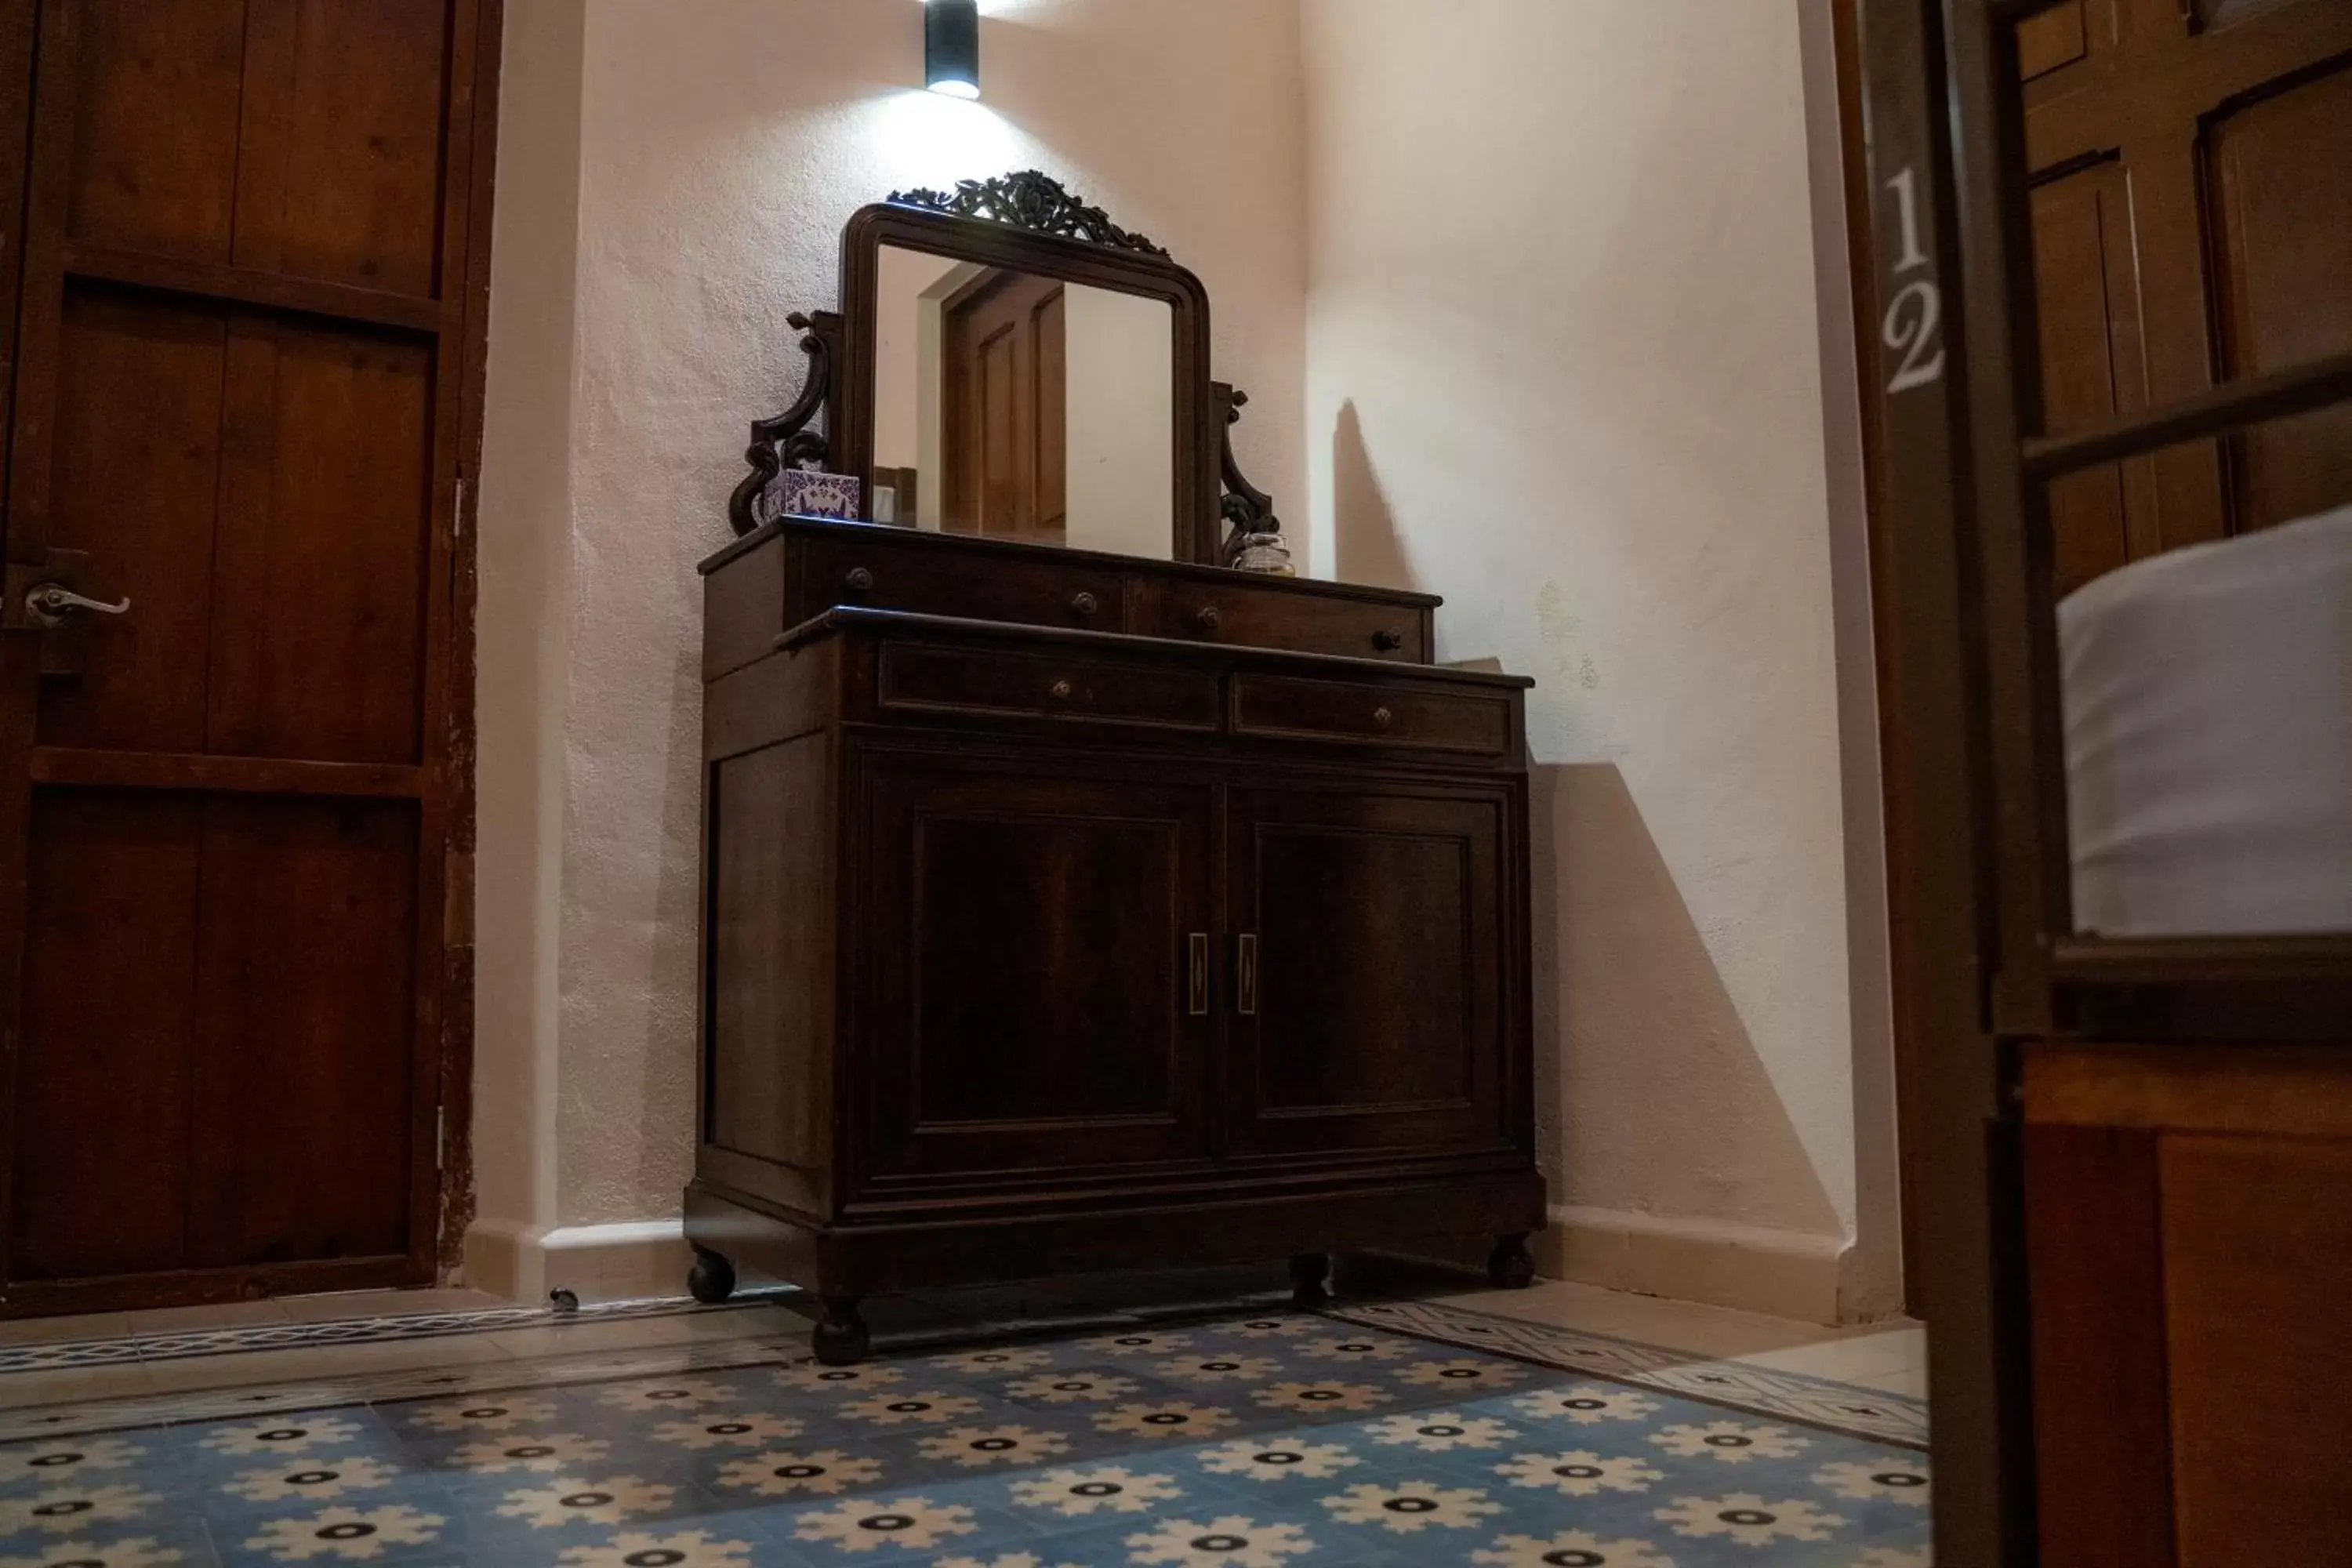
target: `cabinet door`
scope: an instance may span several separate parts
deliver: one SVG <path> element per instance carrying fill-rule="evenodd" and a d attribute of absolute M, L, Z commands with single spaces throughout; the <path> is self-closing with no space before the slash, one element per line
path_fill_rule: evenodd
<path fill-rule="evenodd" d="M 1508 1147 L 1515 1062 L 1523 1061 L 1525 1027 L 1507 962 L 1518 931 L 1505 849 L 1517 840 L 1509 794 L 1444 795 L 1302 789 L 1234 791 L 1229 814 L 1230 1064 L 1227 1088 L 1234 1153 L 1305 1155 L 1352 1152 L 1474 1152 Z"/>
<path fill-rule="evenodd" d="M 1066 757 L 1048 775 L 1038 763 L 869 753 L 865 994 L 870 1173 L 883 1176 L 1031 1171 L 1073 1173 L 1088 1167 L 1181 1160 L 1205 1153 L 1204 1082 L 1213 1016 L 1207 987 L 1212 948 L 1211 788 L 1127 771 L 1076 777 Z"/>

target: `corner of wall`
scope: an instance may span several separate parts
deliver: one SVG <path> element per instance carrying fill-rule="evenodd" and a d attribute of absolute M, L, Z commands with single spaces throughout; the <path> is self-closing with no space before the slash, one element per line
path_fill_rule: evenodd
<path fill-rule="evenodd" d="M 1843 1310 L 1845 1321 L 1866 1321 L 1899 1311 L 1903 1300 L 1902 1177 L 1896 1105 L 1895 1027 L 1880 723 L 1861 383 L 1846 203 L 1844 140 L 1832 0 L 1803 0 L 1799 11 L 1820 343 L 1830 567 L 1845 859 L 1847 970 L 1851 1008 L 1855 1238 L 1843 1263 Z"/>
<path fill-rule="evenodd" d="M 577 5 L 520 5 L 505 11 L 484 431 L 478 515 L 477 689 L 476 1031 L 473 1146 L 478 1221 L 467 1238 L 468 1274 L 476 1272 L 475 1229 L 522 1226 L 551 1218 L 554 1201 L 557 956 L 566 701 L 563 616 L 569 584 L 572 427 L 584 14 Z"/>
<path fill-rule="evenodd" d="M 1842 1321 L 1842 1273 L 1847 1244 L 1840 1237 L 1706 1219 L 1672 1218 L 1633 1212 L 1563 1205 L 1551 1209 L 1547 1228 L 1533 1241 L 1538 1272 L 1542 1275 L 1612 1289 L 1712 1305 L 1830 1325 Z"/>
<path fill-rule="evenodd" d="M 584 1302 L 677 1296 L 693 1258 L 679 1219 L 591 1226 L 548 1227 L 505 1220 L 479 1220 L 467 1228 L 465 1244 L 465 1280 L 472 1288 L 523 1304 L 542 1304 L 555 1289 L 570 1290 Z"/>

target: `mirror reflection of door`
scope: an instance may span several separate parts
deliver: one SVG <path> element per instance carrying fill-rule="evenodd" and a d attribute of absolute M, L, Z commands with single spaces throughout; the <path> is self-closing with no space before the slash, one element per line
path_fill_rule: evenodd
<path fill-rule="evenodd" d="M 1066 384 L 1065 286 L 1055 279 L 992 268 L 965 283 L 943 302 L 942 364 L 945 479 L 944 527 L 950 531 L 1058 544 L 1066 535 Z"/>

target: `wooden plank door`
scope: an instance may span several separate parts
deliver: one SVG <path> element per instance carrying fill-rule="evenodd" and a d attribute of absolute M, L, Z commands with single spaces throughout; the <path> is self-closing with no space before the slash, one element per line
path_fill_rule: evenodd
<path fill-rule="evenodd" d="M 473 90 L 497 0 L 41 0 L 5 523 L 12 589 L 70 571 L 86 595 L 129 607 L 3 638 L 8 731 L 0 752 L 0 975 L 5 975 L 5 1311 L 11 1313 L 430 1279 L 435 1263 L 446 860 L 463 775 L 452 768 L 452 717 L 467 712 L 452 581 L 470 336 L 467 279 L 484 277 L 488 214 L 468 211 L 490 145 Z"/>
<path fill-rule="evenodd" d="M 1066 758 L 955 759 L 871 752 L 867 784 L 874 801 L 861 938 L 873 1049 L 866 1065 L 874 1173 L 918 1178 L 1025 1169 L 1076 1179 L 1086 1169 L 1190 1162 L 1207 1155 L 1205 1090 L 1213 1018 L 1210 992 L 1213 927 L 1212 786 L 1108 763 L 1074 773 Z"/>
<path fill-rule="evenodd" d="M 1323 1155 L 1353 1152 L 1493 1152 L 1514 1146 L 1515 1107 L 1525 1094 L 1511 1079 L 1515 1037 L 1528 1026 L 1509 970 L 1515 921 L 1504 872 L 1508 797 L 1305 787 L 1233 791 L 1228 810 L 1228 924 L 1233 942 L 1226 1094 L 1231 1148 L 1238 1154 Z"/>
<path fill-rule="evenodd" d="M 2352 5 L 2336 0 L 2067 0 L 2021 26 L 2044 398 L 2051 433 L 2063 436 L 2113 415 L 2143 412 L 2225 382 L 2352 350 Z M 2055 586 L 2060 595 L 2127 562 L 2173 548 L 2285 522 L 2352 500 L 2352 410 L 2304 415 L 2236 437 L 2191 442 L 2058 480 L 2050 494 Z"/>
<path fill-rule="evenodd" d="M 945 526 L 950 530 L 1058 544 L 1066 539 L 1066 391 L 1065 286 L 1058 280 L 998 269 L 982 274 L 943 302 Z"/>

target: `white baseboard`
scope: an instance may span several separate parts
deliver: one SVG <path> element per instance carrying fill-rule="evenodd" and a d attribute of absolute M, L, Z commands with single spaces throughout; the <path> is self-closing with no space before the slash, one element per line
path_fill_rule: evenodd
<path fill-rule="evenodd" d="M 1616 1289 L 1828 1324 L 1842 1321 L 1841 1285 L 1847 1243 L 1840 1237 L 1711 1220 L 1665 1217 L 1636 1212 L 1556 1205 L 1549 1212 L 1547 1228 L 1530 1240 L 1539 1275 Z M 467 1285 L 524 1304 L 542 1304 L 553 1289 L 570 1289 L 584 1301 L 680 1294 L 692 1257 L 679 1219 L 541 1228 L 513 1221 L 477 1220 L 467 1233 L 464 1271 Z"/>
<path fill-rule="evenodd" d="M 1731 1308 L 1824 1324 L 1841 1321 L 1841 1279 L 1847 1242 L 1841 1237 L 1711 1220 L 1665 1217 L 1636 1212 L 1560 1205 L 1549 1209 L 1548 1227 L 1530 1242 L 1540 1275 L 1616 1289 Z"/>
<path fill-rule="evenodd" d="M 682 1294 L 692 1257 L 679 1218 L 541 1228 L 515 1221 L 477 1220 L 466 1233 L 464 1272 L 467 1286 L 526 1304 L 543 1304 L 554 1289 L 571 1289 L 583 1300 L 605 1300 Z"/>

